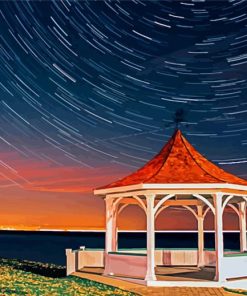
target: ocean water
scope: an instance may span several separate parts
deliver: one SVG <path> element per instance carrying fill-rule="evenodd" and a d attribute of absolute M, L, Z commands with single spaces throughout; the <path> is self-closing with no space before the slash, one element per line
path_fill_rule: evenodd
<path fill-rule="evenodd" d="M 68 248 L 77 249 L 81 246 L 86 246 L 86 248 L 104 248 L 104 244 L 105 234 L 102 232 L 48 232 L 12 231 L 0 231 L 0 257 L 9 258 L 14 258 L 65 265 L 65 249 Z M 156 248 L 197 248 L 197 233 L 185 232 L 168 233 L 166 232 L 158 232 L 156 235 Z M 118 244 L 120 248 L 146 248 L 146 234 L 142 232 L 120 232 Z M 224 245 L 225 249 L 239 250 L 239 233 L 231 232 L 224 233 Z M 205 233 L 205 248 L 214 248 L 214 233 Z"/>

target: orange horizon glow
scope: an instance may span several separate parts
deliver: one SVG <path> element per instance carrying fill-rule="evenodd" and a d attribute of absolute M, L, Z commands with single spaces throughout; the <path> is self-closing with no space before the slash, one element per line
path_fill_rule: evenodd
<path fill-rule="evenodd" d="M 0 173 L 0 197 L 1 201 L 0 216 L 0 229 L 12 228 L 22 230 L 55 229 L 68 230 L 93 229 L 102 230 L 105 226 L 105 210 L 104 202 L 101 198 L 93 196 L 93 189 L 100 186 L 107 184 L 131 172 L 119 166 L 113 165 L 106 167 L 100 167 L 95 169 L 76 167 L 60 167 L 46 161 L 28 161 L 20 156 L 16 153 L 0 153 L 0 158 L 3 162 L 8 159 L 8 164 L 16 168 L 13 170 L 2 165 Z M 196 222 L 191 213 L 184 211 L 176 211 L 169 209 L 162 213 L 157 220 L 157 230 L 196 230 Z M 145 230 L 145 218 L 141 209 L 136 206 L 130 206 L 123 211 L 118 219 L 118 223 L 119 229 Z M 224 223 L 225 229 L 238 230 L 238 220 L 236 214 L 229 209 L 224 216 Z M 213 216 L 209 214 L 205 222 L 205 229 L 209 230 L 213 229 Z"/>

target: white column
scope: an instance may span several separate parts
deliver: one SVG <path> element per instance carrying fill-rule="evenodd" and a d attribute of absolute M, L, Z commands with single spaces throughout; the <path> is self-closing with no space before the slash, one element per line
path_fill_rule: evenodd
<path fill-rule="evenodd" d="M 246 202 L 244 201 L 239 203 L 239 217 L 240 235 L 240 251 L 242 252 L 247 251 L 247 247 L 246 232 Z"/>
<path fill-rule="evenodd" d="M 203 210 L 203 206 L 197 206 L 197 213 L 198 231 L 198 267 L 203 267 L 205 263 L 204 262 L 204 223 Z"/>
<path fill-rule="evenodd" d="M 223 268 L 222 263 L 224 255 L 224 251 L 223 230 L 223 220 L 222 199 L 223 195 L 222 193 L 218 193 L 213 196 L 214 200 L 215 212 L 215 216 L 214 220 L 215 224 L 215 245 L 216 261 L 216 265 L 215 280 L 218 281 L 224 281 Z"/>
<path fill-rule="evenodd" d="M 117 251 L 118 247 L 118 240 L 117 223 L 117 212 L 116 208 L 113 208 L 113 219 L 112 236 L 112 251 L 115 252 Z"/>
<path fill-rule="evenodd" d="M 116 243 L 115 226 L 116 224 L 114 219 L 116 215 L 115 216 L 114 210 L 113 199 L 111 198 L 107 198 L 105 199 L 106 211 L 106 223 L 105 242 L 105 249 L 104 268 L 104 275 L 107 275 L 111 273 L 111 267 L 109 263 L 108 253 L 114 251 L 115 241 Z"/>
<path fill-rule="evenodd" d="M 147 271 L 145 279 L 147 281 L 156 280 L 155 271 L 155 226 L 154 207 L 155 195 L 148 195 L 147 197 L 146 195 L 147 207 Z"/>
<path fill-rule="evenodd" d="M 114 231 L 114 214 L 113 203 L 113 199 L 106 198 L 105 200 L 106 208 L 106 224 L 105 243 L 105 251 L 106 253 L 111 252 L 113 251 L 113 247 Z"/>

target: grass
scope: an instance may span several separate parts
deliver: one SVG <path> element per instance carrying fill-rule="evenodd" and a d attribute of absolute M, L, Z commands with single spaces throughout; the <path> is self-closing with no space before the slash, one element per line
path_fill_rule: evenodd
<path fill-rule="evenodd" d="M 4 259 L 0 259 L 0 295 L 15 295 L 22 296 L 26 295 L 31 296 L 37 295 L 58 296 L 98 296 L 96 295 L 105 296 L 114 296 L 116 295 L 133 296 L 137 294 L 132 293 L 110 286 L 85 279 L 78 278 L 74 276 L 65 277 L 65 268 L 62 266 L 27 261 Z"/>
<path fill-rule="evenodd" d="M 234 289 L 224 288 L 225 291 L 232 293 L 243 295 L 247 295 L 247 291 L 239 290 Z"/>

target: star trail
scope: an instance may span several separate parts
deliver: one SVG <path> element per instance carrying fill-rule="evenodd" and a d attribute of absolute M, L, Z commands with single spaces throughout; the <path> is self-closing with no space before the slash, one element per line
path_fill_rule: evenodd
<path fill-rule="evenodd" d="M 1 34 L 0 75 L 0 156 L 0 187 L 5 189 L 13 186 L 44 191 L 57 191 L 53 183 L 61 182 L 59 191 L 81 191 L 80 186 L 99 186 L 100 176 L 133 171 L 157 153 L 171 135 L 177 123 L 191 143 L 204 155 L 225 169 L 246 178 L 247 164 L 247 67 L 247 1 L 139 1 L 64 1 L 0 1 Z M 61 170 L 65 172 L 61 181 L 57 180 Z M 178 111 L 182 117 L 176 122 Z M 53 172 L 45 179 L 49 169 Z M 91 180 L 95 175 L 95 183 Z"/>

